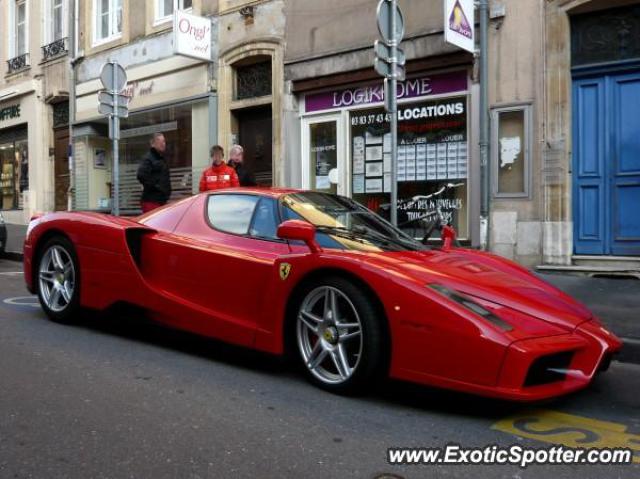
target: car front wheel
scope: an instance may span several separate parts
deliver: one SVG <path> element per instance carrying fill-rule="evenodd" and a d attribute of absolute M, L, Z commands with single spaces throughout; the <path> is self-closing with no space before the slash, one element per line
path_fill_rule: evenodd
<path fill-rule="evenodd" d="M 50 319 L 58 322 L 69 323 L 75 320 L 80 308 L 79 303 L 79 271 L 77 257 L 72 243 L 66 237 L 54 237 L 46 243 L 39 258 L 37 271 L 38 297 L 42 307 Z"/>
<path fill-rule="evenodd" d="M 357 392 L 371 383 L 374 377 L 382 373 L 386 359 L 387 341 L 384 332 L 384 320 L 367 293 L 360 287 L 341 277 L 327 279 L 306 289 L 301 296 L 296 319 L 296 342 L 303 366 L 310 380 L 317 385 L 332 392 L 345 393 Z"/>

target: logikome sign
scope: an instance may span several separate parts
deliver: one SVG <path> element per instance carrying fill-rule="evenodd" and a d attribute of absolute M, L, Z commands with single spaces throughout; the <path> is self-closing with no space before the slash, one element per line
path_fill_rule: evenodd
<path fill-rule="evenodd" d="M 307 113 L 316 111 L 365 106 L 384 102 L 384 90 L 382 82 L 355 87 L 309 94 L 305 98 L 305 109 Z M 422 98 L 430 96 L 467 91 L 467 74 L 465 70 L 426 76 L 409 79 L 403 82 L 398 82 L 397 89 L 397 99 Z"/>
<path fill-rule="evenodd" d="M 21 109 L 20 104 L 16 104 L 0 109 L 0 122 L 9 119 L 13 119 L 21 117 Z"/>

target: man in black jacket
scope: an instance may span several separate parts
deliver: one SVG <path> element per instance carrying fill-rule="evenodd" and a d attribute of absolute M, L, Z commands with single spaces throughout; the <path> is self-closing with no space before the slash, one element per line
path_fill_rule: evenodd
<path fill-rule="evenodd" d="M 240 186 L 257 186 L 257 183 L 253 174 L 245 167 L 243 158 L 244 154 L 243 146 L 238 145 L 233 145 L 229 152 L 229 160 L 228 165 L 235 169 L 239 179 Z"/>
<path fill-rule="evenodd" d="M 145 213 L 165 204 L 166 204 L 171 194 L 170 174 L 167 160 L 163 157 L 166 147 L 165 136 L 161 133 L 154 133 L 150 140 L 150 148 L 149 152 L 145 154 L 138 168 L 137 174 L 137 178 L 143 186 L 143 191 L 141 199 L 141 205 L 143 213 Z"/>

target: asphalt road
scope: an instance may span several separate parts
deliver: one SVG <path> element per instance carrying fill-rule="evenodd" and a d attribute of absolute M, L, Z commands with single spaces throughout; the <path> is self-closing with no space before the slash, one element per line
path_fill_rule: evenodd
<path fill-rule="evenodd" d="M 277 359 L 114 315 L 107 317 L 92 315 L 80 326 L 63 326 L 49 322 L 24 287 L 19 263 L 0 261 L 0 478 L 296 478 L 401 477 L 405 478 L 436 477 L 591 478 L 640 477 L 640 365 L 616 363 L 587 390 L 561 399 L 529 407 L 393 382 L 382 382 L 371 395 L 355 398 L 340 397 L 317 390 L 292 369 Z M 637 464 L 621 466 L 567 465 L 534 465 L 525 469 L 512 465 L 462 465 L 392 466 L 386 462 L 388 447 L 442 447 L 451 442 L 466 446 L 502 445 L 549 446 L 549 441 L 569 444 L 576 441 L 586 446 L 622 444 L 635 448 Z M 510 428 L 513 417 L 529 417 L 528 427 Z"/>

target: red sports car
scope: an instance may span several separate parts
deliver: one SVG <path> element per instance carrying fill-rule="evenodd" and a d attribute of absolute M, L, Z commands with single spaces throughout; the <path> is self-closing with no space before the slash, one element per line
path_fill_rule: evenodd
<path fill-rule="evenodd" d="M 88 212 L 64 212 L 48 214 L 31 221 L 24 247 L 24 274 L 29 291 L 38 294 L 44 312 L 54 321 L 69 322 L 78 318 L 82 308 L 102 310 L 121 302 L 145 308 L 151 318 L 173 327 L 274 354 L 292 353 L 314 384 L 335 392 L 352 392 L 383 376 L 498 398 L 528 401 L 558 396 L 587 386 L 598 371 L 603 370 L 622 344 L 584 306 L 514 263 L 488 253 L 448 246 L 433 247 L 416 240 L 349 198 L 309 191 L 240 188 L 200 194 L 132 219 Z"/>

